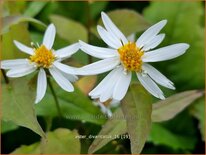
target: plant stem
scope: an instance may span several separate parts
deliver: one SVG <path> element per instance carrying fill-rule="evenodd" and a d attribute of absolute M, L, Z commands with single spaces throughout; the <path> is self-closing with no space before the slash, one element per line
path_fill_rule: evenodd
<path fill-rule="evenodd" d="M 92 21 L 90 7 L 90 2 L 89 1 L 85 2 L 87 3 L 87 18 L 88 16 L 87 21 L 87 25 L 86 25 L 88 36 L 88 43 L 91 43 L 91 33 Z M 91 55 L 88 55 L 88 63 L 92 63 L 93 62 L 92 57 Z"/>
<path fill-rule="evenodd" d="M 47 77 L 48 81 L 48 86 L 49 84 L 50 89 L 55 101 L 56 106 L 58 113 L 60 119 L 62 116 L 59 104 L 56 94 L 53 88 L 52 84 L 50 80 L 50 77 Z"/>
<path fill-rule="evenodd" d="M 7 76 L 6 75 L 5 70 L 1 69 L 2 73 L 3 76 L 6 83 L 7 84 L 9 84 L 9 80 Z"/>

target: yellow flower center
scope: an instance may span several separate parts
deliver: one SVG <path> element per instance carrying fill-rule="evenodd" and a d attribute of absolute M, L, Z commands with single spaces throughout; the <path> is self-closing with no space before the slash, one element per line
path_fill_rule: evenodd
<path fill-rule="evenodd" d="M 40 67 L 49 68 L 51 66 L 55 59 L 55 56 L 52 51 L 47 49 L 44 45 L 41 45 L 41 46 L 36 49 L 35 48 L 34 55 L 30 56 L 30 60 L 31 62 L 35 62 L 39 68 Z"/>
<path fill-rule="evenodd" d="M 141 70 L 142 65 L 142 61 L 141 58 L 144 53 L 145 52 L 141 50 L 141 49 L 136 46 L 136 43 L 128 42 L 130 43 L 126 44 L 118 49 L 118 53 L 120 54 L 120 58 L 123 65 L 126 70 L 131 71 L 140 72 Z"/>

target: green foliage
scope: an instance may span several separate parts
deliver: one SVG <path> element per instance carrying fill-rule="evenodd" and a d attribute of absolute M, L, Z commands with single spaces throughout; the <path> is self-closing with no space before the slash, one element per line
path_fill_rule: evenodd
<path fill-rule="evenodd" d="M 144 146 L 150 131 L 151 122 L 152 104 L 151 96 L 149 94 L 140 84 L 132 84 L 129 89 L 124 99 L 122 100 L 121 105 L 122 110 L 124 115 L 126 119 L 127 129 L 128 134 L 130 135 L 130 139 L 131 149 L 132 154 L 136 154 L 141 153 L 142 150 Z"/>
<path fill-rule="evenodd" d="M 86 96 L 77 88 L 75 88 L 75 92 L 69 93 L 61 89 L 59 89 L 59 86 L 53 82 L 54 88 L 54 89 L 59 91 L 56 91 L 56 92 L 60 106 L 63 117 L 74 120 L 80 120 L 97 124 L 102 124 L 104 123 L 106 119 L 99 109 L 93 105 L 92 101 Z M 58 113 L 56 108 L 54 99 L 50 91 L 47 91 L 47 92 L 44 98 L 39 104 L 35 106 L 37 113 L 38 116 L 44 116 L 57 117 Z"/>
<path fill-rule="evenodd" d="M 71 131 L 67 129 L 61 128 L 59 128 L 52 132 L 48 132 L 47 135 L 47 139 L 37 143 L 27 146 L 24 145 L 12 152 L 12 154 L 53 154 L 79 154 L 80 152 L 80 143 L 78 138 L 76 138 L 78 135 L 77 131 Z"/>
<path fill-rule="evenodd" d="M 42 43 L 43 29 L 51 22 L 55 24 L 57 30 L 57 34 L 54 45 L 55 50 L 81 40 L 97 46 L 102 46 L 104 42 L 100 39 L 96 29 L 97 24 L 103 25 L 100 16 L 102 11 L 106 12 L 121 31 L 127 36 L 133 33 L 139 34 L 153 24 L 163 19 L 167 19 L 168 23 L 162 31 L 166 36 L 161 46 L 182 42 L 189 43 L 190 47 L 186 54 L 174 60 L 159 63 L 155 66 L 170 78 L 175 84 L 178 92 L 183 90 L 196 89 L 175 94 L 163 101 L 159 101 L 151 106 L 149 97 L 140 86 L 132 86 L 123 101 L 121 107 L 116 108 L 112 118 L 107 119 L 87 96 L 88 92 L 93 88 L 97 80 L 96 77 L 80 77 L 79 81 L 75 83 L 75 91 L 71 93 L 63 91 L 53 80 L 52 83 L 57 95 L 63 117 L 61 121 L 57 121 L 58 114 L 54 100 L 49 87 L 43 100 L 37 106 L 33 103 L 35 95 L 36 83 L 36 76 L 31 81 L 30 77 L 13 80 L 8 85 L 2 82 L 2 130 L 3 138 L 8 139 L 10 135 L 18 133 L 21 129 L 19 125 L 30 129 L 45 138 L 45 134 L 39 124 L 36 115 L 38 115 L 41 125 L 47 129 L 46 138 L 27 146 L 23 145 L 11 153 L 16 154 L 51 154 L 55 153 L 60 154 L 72 154 L 87 153 L 89 147 L 88 153 L 124 153 L 130 153 L 130 150 L 126 140 L 120 139 L 121 135 L 129 133 L 131 142 L 132 153 L 140 153 L 144 145 L 145 141 L 149 142 L 144 146 L 144 152 L 157 153 L 195 153 L 199 151 L 199 146 L 204 140 L 205 134 L 204 129 L 205 121 L 203 92 L 198 90 L 204 88 L 204 14 L 203 5 L 199 2 L 131 2 L 122 3 L 108 2 L 95 2 L 91 1 L 85 2 L 67 2 L 47 1 L 43 2 L 37 1 L 29 2 L 21 1 L 6 1 L 1 3 L 3 6 L 3 28 L 1 32 L 3 52 L 2 53 L 2 59 L 15 59 L 29 56 L 17 50 L 12 41 L 17 40 L 29 46 L 30 41 Z M 80 51 L 64 62 L 73 66 L 80 66 L 88 63 L 88 56 Z M 105 135 L 111 138 L 95 138 L 93 143 L 91 139 L 82 139 L 80 148 L 80 143 L 76 129 L 82 135 L 96 134 L 100 128 L 100 125 L 103 125 L 97 136 Z M 146 19 L 136 11 L 130 10 L 132 8 L 144 13 Z M 64 127 L 71 129 L 75 129 L 74 132 L 60 127 Z M 149 129 L 152 120 L 151 131 L 149 135 Z M 199 136 L 199 129 L 200 129 L 202 140 Z M 172 95 L 168 90 L 163 91 Z M 11 142 L 4 142 L 4 146 Z M 10 151 L 19 144 L 15 144 Z M 196 126 L 196 120 L 200 125 Z M 22 133 L 22 137 L 28 133 Z M 24 140 L 22 144 L 28 143 Z M 144 10 L 144 6 L 149 6 Z M 91 30 L 93 34 L 87 32 Z M 51 129 L 55 131 L 47 131 Z"/>
<path fill-rule="evenodd" d="M 34 109 L 34 95 L 33 93 L 28 86 L 27 82 L 24 81 L 26 80 L 22 78 L 20 79 L 10 80 L 10 84 L 9 85 L 5 84 L 2 84 L 2 119 L 5 121 L 10 121 L 16 124 L 17 125 L 25 127 L 30 129 L 38 134 L 43 137 L 45 137 L 45 135 L 37 120 Z"/>
<path fill-rule="evenodd" d="M 46 26 L 45 24 L 40 21 L 30 17 L 25 16 L 21 16 L 18 15 L 14 16 L 7 16 L 3 18 L 3 28 L 1 32 L 1 34 L 3 34 L 7 32 L 8 32 L 9 28 L 12 26 L 22 22 L 33 22 L 33 23 L 41 26 L 45 28 Z"/>
<path fill-rule="evenodd" d="M 199 126 L 198 127 L 200 130 L 202 136 L 202 140 L 205 141 L 205 97 L 203 97 L 199 99 L 191 106 L 191 113 L 197 118 L 199 122 Z"/>
<path fill-rule="evenodd" d="M 64 39 L 70 42 L 71 43 L 77 42 L 78 40 L 82 40 L 86 42 L 87 42 L 88 39 L 87 32 L 86 28 L 81 24 L 71 19 L 66 18 L 62 16 L 56 15 L 52 15 L 50 16 L 51 22 L 55 24 L 57 30 L 57 34 Z"/>
<path fill-rule="evenodd" d="M 153 123 L 152 126 L 152 128 L 148 141 L 154 143 L 156 145 L 163 145 L 168 146 L 176 150 L 179 149 L 186 149 L 186 150 L 190 149 L 190 150 L 194 148 L 195 144 L 195 141 L 193 141 L 192 137 L 188 137 L 180 134 L 179 135 L 171 132 L 171 131 L 161 125 L 162 124 Z"/>
<path fill-rule="evenodd" d="M 1 133 L 5 133 L 11 131 L 12 131 L 18 128 L 18 126 L 11 122 L 8 122 L 1 120 Z"/>
<path fill-rule="evenodd" d="M 184 2 L 152 2 L 150 6 L 144 12 L 145 17 L 149 20 L 154 23 L 159 21 L 163 19 L 167 19 L 168 23 L 163 30 L 166 35 L 163 45 L 167 45 L 176 43 L 181 42 L 185 42 L 191 45 L 186 54 L 172 61 L 169 61 L 165 63 L 162 63 L 162 70 L 167 71 L 169 76 L 180 88 L 185 89 L 204 88 L 204 79 L 205 75 L 204 68 L 204 48 L 205 50 L 204 41 L 204 28 L 200 25 L 201 19 L 203 12 L 203 8 L 200 2 L 192 2 L 188 3 Z"/>
<path fill-rule="evenodd" d="M 190 90 L 192 91 L 188 91 L 180 93 L 179 93 L 168 98 L 166 100 L 160 101 L 153 105 L 152 120 L 154 122 L 160 122 L 168 120 L 173 118 L 174 117 L 184 109 L 190 105 L 194 101 L 198 98 L 202 96 L 203 95 L 203 91 L 195 90 Z"/>
<path fill-rule="evenodd" d="M 25 16 L 34 17 L 43 9 L 48 2 L 46 1 L 44 1 L 40 2 L 42 1 L 34 2 L 36 1 L 29 3 L 27 8 L 24 13 Z"/>
<path fill-rule="evenodd" d="M 10 29 L 10 31 L 4 34 L 3 33 L 2 40 L 2 48 L 4 52 L 2 52 L 2 59 L 7 59 L 20 58 L 28 56 L 24 53 L 19 51 L 15 45 L 14 46 L 13 40 L 15 40 L 20 41 L 26 45 L 28 45 L 30 42 L 30 40 L 28 28 L 28 24 L 26 23 L 20 23 L 20 24 L 12 26 Z M 23 35 L 18 35 L 20 34 L 25 34 Z"/>
<path fill-rule="evenodd" d="M 94 140 L 89 149 L 88 153 L 91 154 L 95 152 L 104 146 L 109 142 L 117 137 L 117 135 L 120 135 L 126 133 L 126 121 L 122 118 L 124 118 L 124 116 L 121 109 L 119 108 L 113 113 L 113 117 L 106 122 L 101 130 L 98 135 L 105 135 L 112 138 L 98 138 Z"/>
<path fill-rule="evenodd" d="M 153 105 L 152 110 L 152 114 L 151 116 L 152 122 L 159 122 L 168 120 L 172 119 L 175 115 L 177 115 L 181 112 L 195 100 L 202 96 L 204 94 L 200 91 L 192 90 L 190 91 L 186 91 L 172 96 L 163 101 L 158 102 L 154 104 Z M 122 111 L 119 107 L 114 113 L 112 118 L 107 121 L 99 133 L 99 135 L 111 135 L 111 138 L 101 139 L 95 139 L 91 145 L 89 151 L 89 153 L 93 153 L 98 150 L 104 146 L 112 140 L 116 138 L 115 135 L 121 135 L 125 133 L 127 133 L 126 122 L 123 115 Z M 166 145 L 171 142 L 170 141 L 166 142 L 167 138 L 158 139 L 157 136 L 161 133 L 156 129 L 160 128 L 164 132 L 166 133 L 164 134 L 170 138 L 174 135 L 173 141 L 178 141 L 179 139 L 178 140 L 179 134 L 178 136 L 172 133 L 167 129 L 163 127 L 159 124 L 155 123 L 155 125 L 152 125 L 152 129 L 151 134 L 153 135 L 150 135 L 149 140 L 150 141 L 154 142 L 154 144 L 161 144 Z M 188 138 L 186 136 L 179 138 L 184 142 L 182 145 L 178 143 L 167 145 L 176 149 L 180 148 L 185 149 L 189 148 L 190 150 L 192 146 L 194 147 L 194 143 L 190 143 L 193 145 L 187 145 L 189 146 L 187 148 L 185 141 L 191 138 L 190 137 Z M 179 108 L 175 108 L 178 107 L 179 105 Z M 129 119 L 131 116 L 130 114 Z"/>
<path fill-rule="evenodd" d="M 136 33 L 144 30 L 148 28 L 150 25 L 141 15 L 136 12 L 132 10 L 122 9 L 117 10 L 111 11 L 107 13 L 108 15 L 118 28 L 123 32 L 125 36 L 128 36 L 134 33 Z M 96 30 L 96 28 L 95 26 L 92 30 L 94 34 L 95 34 L 99 37 Z M 101 19 L 99 19 L 98 23 L 99 25 L 103 25 Z"/>

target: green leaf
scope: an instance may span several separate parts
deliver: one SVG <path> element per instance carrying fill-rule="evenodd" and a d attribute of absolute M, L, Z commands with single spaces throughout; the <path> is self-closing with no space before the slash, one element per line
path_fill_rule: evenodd
<path fill-rule="evenodd" d="M 118 28 L 122 31 L 125 36 L 128 36 L 134 33 L 136 33 L 144 30 L 148 28 L 150 25 L 144 18 L 143 16 L 142 16 L 138 13 L 132 10 L 124 9 L 118 9 L 113 11 L 107 12 L 107 14 Z M 98 36 L 96 29 L 96 27 L 92 29 L 93 33 L 97 35 Z M 101 19 L 99 19 L 99 25 L 103 25 Z"/>
<path fill-rule="evenodd" d="M 39 142 L 37 143 L 35 143 L 31 145 L 27 146 L 28 145 L 23 145 L 13 151 L 11 154 L 40 154 L 40 147 L 39 149 L 40 143 Z"/>
<path fill-rule="evenodd" d="M 177 84 L 177 81 L 182 90 L 185 89 L 195 89 L 204 87 L 205 78 L 205 68 L 204 70 L 205 62 L 204 58 L 205 56 L 204 51 L 205 47 L 204 36 L 204 29 L 201 25 L 201 18 L 203 14 L 203 10 L 204 8 L 201 2 L 193 2 L 189 3 L 181 2 L 151 2 L 151 5 L 146 9 L 144 13 L 145 17 L 151 21 L 151 22 L 155 23 L 163 19 L 167 19 L 168 23 L 163 30 L 166 35 L 163 45 L 167 45 L 176 43 L 183 42 L 190 44 L 190 47 L 184 55 L 176 59 L 161 64 L 161 69 L 168 72 L 168 76 Z M 191 68 L 191 62 L 193 67 Z"/>
<path fill-rule="evenodd" d="M 40 26 L 44 28 L 46 28 L 46 25 L 40 21 L 30 17 L 19 15 L 12 15 L 14 16 L 9 16 L 3 17 L 3 28 L 1 32 L 1 34 L 3 34 L 9 31 L 9 28 L 12 26 L 22 22 L 31 22 Z"/>
<path fill-rule="evenodd" d="M 203 142 L 204 140 L 205 142 L 205 97 L 203 97 L 201 98 L 195 102 L 191 108 L 191 112 L 193 115 L 194 116 L 199 120 L 199 126 L 198 126 L 200 130 Z"/>
<path fill-rule="evenodd" d="M 161 125 L 156 123 L 153 123 L 152 126 L 152 128 L 148 141 L 154 143 L 156 145 L 165 145 L 177 150 L 178 149 L 193 149 L 195 145 L 195 141 L 191 137 L 182 135 L 178 135 L 170 131 Z M 160 135 L 161 133 L 161 137 Z"/>
<path fill-rule="evenodd" d="M 181 112 L 195 100 L 203 95 L 201 91 L 193 90 L 190 91 L 186 91 L 172 96 L 163 101 L 153 104 L 152 117 L 152 122 L 159 122 L 163 120 L 165 121 L 167 120 L 163 118 L 172 119 L 173 117 Z M 93 153 L 101 148 L 112 140 L 115 139 L 115 135 L 119 135 L 127 133 L 126 122 L 126 121 L 123 116 L 123 114 L 120 108 L 118 108 L 114 113 L 112 118 L 107 121 L 102 128 L 98 135 L 111 135 L 111 138 L 99 139 L 95 139 L 91 145 L 89 151 L 89 153 Z M 179 145 L 175 144 L 174 148 L 180 147 L 178 142 L 178 144 Z M 162 143 L 167 143 L 163 139 L 159 141 L 163 141 Z M 154 129 L 151 130 L 156 130 L 155 126 Z M 169 100 L 171 102 L 166 102 Z M 168 129 L 164 129 L 162 130 L 166 130 Z M 151 131 L 154 132 L 156 131 Z M 168 132 L 170 131 L 165 131 Z M 154 134 L 156 133 L 151 133 Z M 154 141 L 156 140 L 155 138 Z"/>
<path fill-rule="evenodd" d="M 100 1 L 96 2 L 94 1 L 90 3 L 89 1 L 89 5 L 91 6 L 89 6 L 91 10 L 91 15 L 93 19 L 95 19 L 97 15 L 98 16 L 99 15 L 101 11 L 105 9 L 108 4 L 108 1 Z"/>
<path fill-rule="evenodd" d="M 88 38 L 87 35 L 87 31 L 85 27 L 81 24 L 75 21 L 68 18 L 62 17 L 64 16 L 55 15 L 51 15 L 50 18 L 51 22 L 55 25 L 57 30 L 57 34 L 62 38 L 70 42 L 71 43 L 78 42 L 78 40 L 82 40 L 87 42 Z"/>
<path fill-rule="evenodd" d="M 18 126 L 11 122 L 6 122 L 1 120 L 1 133 L 3 134 L 10 131 L 16 130 L 18 127 Z"/>
<path fill-rule="evenodd" d="M 73 120 L 80 120 L 97 124 L 101 125 L 102 124 L 106 121 L 106 118 L 97 107 L 93 105 L 92 101 L 86 96 L 77 88 L 75 86 L 75 91 L 70 93 L 67 92 L 63 90 L 54 82 L 53 81 L 54 89 L 56 92 L 60 106 L 60 107 L 63 117 Z M 58 116 L 57 110 L 55 104 L 54 99 L 50 91 L 47 91 L 47 92 L 44 98 L 39 104 L 35 106 L 37 113 L 37 115 L 42 116 L 49 116 L 54 117 Z"/>
<path fill-rule="evenodd" d="M 132 84 L 129 89 L 124 99 L 122 100 L 121 105 L 122 110 L 124 115 L 126 119 L 127 127 L 127 131 L 130 136 L 131 150 L 132 154 L 140 154 L 144 146 L 150 131 L 151 121 L 152 105 L 151 101 L 152 102 L 150 94 L 139 84 Z"/>
<path fill-rule="evenodd" d="M 34 2 L 30 2 L 27 8 L 24 13 L 25 16 L 34 17 L 37 15 L 38 15 L 38 14 L 45 6 L 48 2 L 46 1 L 41 1 L 43 2 L 39 1 L 38 2 L 32 1 Z"/>
<path fill-rule="evenodd" d="M 28 55 L 24 53 L 19 51 L 15 45 L 14 46 L 13 40 L 17 40 L 21 42 L 26 45 L 29 45 L 30 43 L 30 38 L 28 30 L 28 24 L 26 23 L 20 23 L 11 27 L 10 28 L 9 32 L 3 34 L 2 39 L 2 48 L 4 52 L 2 52 L 2 59 L 8 59 L 19 58 L 23 58 L 27 56 L 29 56 Z M 25 34 L 23 35 L 18 35 L 20 34 Z"/>
<path fill-rule="evenodd" d="M 29 146 L 22 146 L 11 153 L 14 154 L 80 154 L 80 142 L 78 138 L 77 139 L 78 135 L 77 131 L 71 131 L 67 129 L 61 128 L 59 128 L 52 132 L 48 132 L 46 141 L 41 143 L 36 143 Z"/>
<path fill-rule="evenodd" d="M 30 129 L 41 136 L 41 137 L 45 137 L 45 135 L 37 120 L 34 109 L 34 95 L 33 93 L 28 86 L 26 81 L 25 78 L 18 78 L 20 79 L 10 80 L 10 85 L 2 84 L 2 119 L 5 121 L 10 121 L 16 124 L 17 125 L 25 127 Z"/>
<path fill-rule="evenodd" d="M 113 115 L 104 125 L 102 129 L 99 133 L 98 135 L 105 135 L 110 138 L 96 138 L 90 146 L 88 152 L 90 154 L 94 153 L 95 152 L 104 146 L 109 142 L 117 137 L 117 135 L 120 135 L 126 133 L 126 120 L 122 119 L 124 118 L 124 116 L 121 109 L 119 108 L 118 108 Z"/>
<path fill-rule="evenodd" d="M 160 101 L 156 103 L 153 105 L 152 120 L 154 122 L 160 122 L 168 120 L 174 118 L 176 115 L 182 111 L 192 103 L 198 98 L 202 96 L 203 95 L 203 91 L 197 90 L 190 90 L 192 91 L 187 91 L 180 93 L 177 94 L 170 97 L 165 100 Z"/>

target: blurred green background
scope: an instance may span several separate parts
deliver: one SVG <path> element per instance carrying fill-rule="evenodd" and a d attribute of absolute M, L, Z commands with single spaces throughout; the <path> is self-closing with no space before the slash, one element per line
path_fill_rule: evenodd
<path fill-rule="evenodd" d="M 2 59 L 8 59 L 26 57 L 19 52 L 12 42 L 15 39 L 25 44 L 29 45 L 31 41 L 41 43 L 46 24 L 54 23 L 57 29 L 57 34 L 54 46 L 54 49 L 58 49 L 72 43 L 76 42 L 80 39 L 95 45 L 105 46 L 97 34 L 96 29 L 97 23 L 101 23 L 100 18 L 100 11 L 109 12 L 113 20 L 127 37 L 134 31 L 138 37 L 147 27 L 163 19 L 167 19 L 168 23 L 162 31 L 166 34 L 165 40 L 160 46 L 181 42 L 190 43 L 190 48 L 185 55 L 170 61 L 152 64 L 173 81 L 177 89 L 172 91 L 162 88 L 167 96 L 183 91 L 197 89 L 201 90 L 205 88 L 205 71 L 204 66 L 205 62 L 204 47 L 205 21 L 204 2 L 111 2 L 107 1 L 103 2 L 90 2 L 46 1 L 42 2 L 38 1 L 29 2 L 23 1 L 4 1 L 2 10 L 3 28 L 1 32 L 2 44 Z M 64 118 L 59 119 L 56 111 L 54 102 L 49 90 L 42 102 L 35 106 L 39 123 L 45 132 L 49 127 L 51 132 L 58 128 L 65 128 L 76 131 L 81 135 L 97 135 L 106 119 L 89 120 L 89 114 L 101 114 L 98 108 L 92 105 L 91 100 L 87 97 L 86 93 L 94 87 L 96 83 L 102 79 L 106 73 L 97 77 L 93 76 L 86 78 L 81 78 L 81 82 L 75 84 L 77 89 L 74 94 L 68 94 L 62 91 L 59 87 L 55 85 L 55 89 L 57 89 L 61 102 Z M 182 153 L 191 154 L 189 153 L 201 154 L 205 153 L 205 139 L 204 134 L 205 128 L 205 107 L 204 96 L 196 101 L 173 119 L 162 123 L 153 123 L 151 133 L 145 146 L 142 153 Z M 1 125 L 2 154 L 11 153 L 22 145 L 30 145 L 40 141 L 40 136 L 26 128 L 15 125 L 13 122 L 3 118 Z M 130 153 L 130 144 L 128 139 L 117 139 L 112 141 L 102 148 L 96 153 L 107 153 L 119 154 Z M 80 51 L 70 58 L 66 63 L 76 66 L 84 65 L 91 61 L 91 58 Z M 81 149 L 78 153 L 87 153 L 89 147 L 94 139 L 81 139 Z M 34 153 L 35 147 L 33 144 L 30 148 L 26 148 L 13 153 Z M 11 106 L 7 108 L 3 102 L 3 116 L 7 114 L 13 115 Z M 28 83 L 32 85 L 36 77 L 33 75 L 27 78 Z M 5 92 L 2 96 L 7 102 L 13 102 L 6 99 L 10 97 Z M 26 80 L 17 79 L 16 82 L 20 82 L 18 89 L 22 89 L 20 84 Z M 64 136 L 68 136 L 71 133 L 64 131 L 58 131 L 62 133 L 66 132 Z M 75 146 L 80 149 L 80 146 L 74 142 Z M 77 115 L 77 119 L 69 117 Z M 30 86 L 29 91 L 33 90 L 33 86 Z M 58 143 L 58 138 L 53 142 Z M 70 144 L 65 139 L 65 144 Z M 5 84 L 4 79 L 1 83 Z M 84 86 L 89 83 L 89 86 Z M 97 60 L 92 58 L 93 61 Z M 4 85 L 2 91 L 4 91 Z"/>

